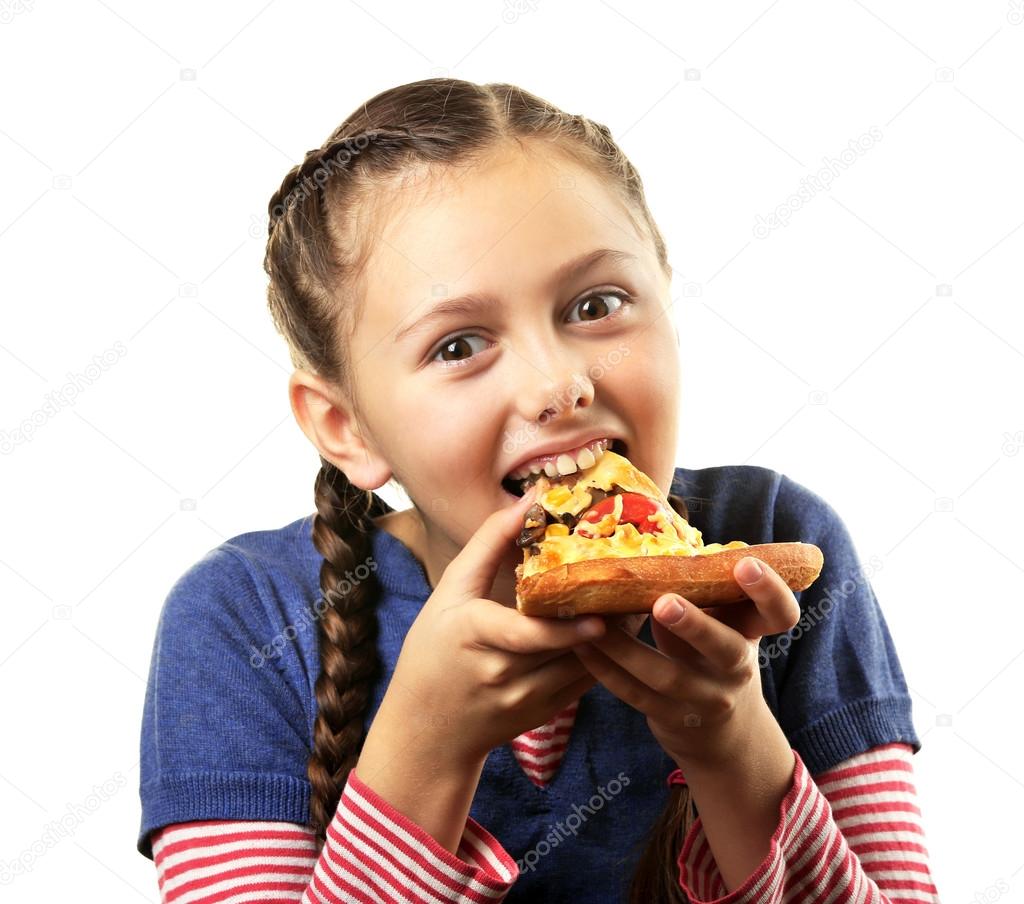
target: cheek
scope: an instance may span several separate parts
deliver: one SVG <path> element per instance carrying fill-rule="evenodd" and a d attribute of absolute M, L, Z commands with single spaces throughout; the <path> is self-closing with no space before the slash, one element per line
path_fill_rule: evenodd
<path fill-rule="evenodd" d="M 652 336 L 652 341 L 634 344 L 619 369 L 612 373 L 605 389 L 610 403 L 630 418 L 629 426 L 637 436 L 642 455 L 637 464 L 667 493 L 671 485 L 677 457 L 680 395 L 680 367 L 674 333 L 669 325 L 665 332 L 667 336 L 652 335 L 659 326 L 653 326 L 646 334 Z"/>
<path fill-rule="evenodd" d="M 597 383 L 597 391 L 600 396 L 603 383 L 606 395 L 614 396 L 619 404 L 635 418 L 638 432 L 645 432 L 654 428 L 657 423 L 666 419 L 666 412 L 677 412 L 680 387 L 680 371 L 677 348 L 673 340 L 668 343 L 658 336 L 648 340 L 639 340 L 628 345 L 629 354 L 624 356 L 618 365 L 609 369 L 604 378 Z M 651 336 L 658 327 L 654 326 L 641 335 Z"/>
<path fill-rule="evenodd" d="M 495 431 L 501 429 L 488 419 L 488 412 L 496 410 L 494 404 L 456 402 L 454 393 L 424 392 L 393 399 L 388 418 L 391 447 L 396 450 L 395 460 L 400 461 L 407 478 L 424 486 L 449 489 L 456 486 L 467 491 L 472 484 L 492 481 L 495 466 L 494 459 Z"/>

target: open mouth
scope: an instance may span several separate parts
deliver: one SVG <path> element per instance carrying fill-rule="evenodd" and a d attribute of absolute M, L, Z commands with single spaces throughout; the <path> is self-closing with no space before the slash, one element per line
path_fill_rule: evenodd
<path fill-rule="evenodd" d="M 521 480 L 517 480 L 507 477 L 501 481 L 501 486 L 506 493 L 515 498 L 521 498 L 532 484 L 536 482 L 543 472 L 536 472 Z M 613 439 L 608 449 L 624 457 L 628 457 L 628 448 L 625 442 L 619 439 Z M 558 480 L 572 485 L 581 471 L 578 470 L 570 474 L 557 478 L 547 478 L 551 480 Z"/>

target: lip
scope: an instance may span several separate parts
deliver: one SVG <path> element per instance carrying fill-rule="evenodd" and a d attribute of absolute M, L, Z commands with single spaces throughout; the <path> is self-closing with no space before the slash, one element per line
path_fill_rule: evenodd
<path fill-rule="evenodd" d="M 553 441 L 531 451 L 520 458 L 506 469 L 501 476 L 502 480 L 516 470 L 537 458 L 544 458 L 553 459 L 562 453 L 576 450 L 581 447 L 606 438 L 612 441 L 618 440 L 624 442 L 621 435 L 613 431 L 589 433 L 576 438 L 568 437 Z"/>

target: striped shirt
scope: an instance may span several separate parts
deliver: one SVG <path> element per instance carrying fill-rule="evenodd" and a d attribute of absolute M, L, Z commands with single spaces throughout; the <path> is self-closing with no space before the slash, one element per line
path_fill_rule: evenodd
<path fill-rule="evenodd" d="M 178 904 L 240 904 L 244 902 L 324 904 L 343 902 L 501 902 L 519 876 L 517 864 L 496 838 L 469 816 L 455 856 L 379 796 L 351 771 L 319 856 L 314 834 L 302 825 L 282 822 L 209 820 L 169 825 L 154 833 L 153 850 L 162 902 Z M 677 864 L 680 886 L 694 904 L 762 904 L 790 902 L 813 904 L 920 904 L 939 901 L 931 879 L 920 811 L 916 803 L 910 745 L 896 743 L 878 746 L 812 778 L 796 750 L 793 783 L 782 803 L 767 857 L 737 889 L 727 892 L 698 816 L 682 842 Z"/>
<path fill-rule="evenodd" d="M 554 776 L 562 760 L 575 719 L 579 704 L 578 700 L 570 704 L 543 726 L 524 732 L 511 742 L 513 753 L 519 765 L 530 780 L 539 787 L 545 787 Z"/>

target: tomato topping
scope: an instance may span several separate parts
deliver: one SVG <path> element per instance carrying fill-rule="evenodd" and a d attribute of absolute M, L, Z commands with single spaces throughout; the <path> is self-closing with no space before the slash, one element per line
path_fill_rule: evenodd
<path fill-rule="evenodd" d="M 664 506 L 659 501 L 637 493 L 626 492 L 608 497 L 586 511 L 580 518 L 574 531 L 585 537 L 594 539 L 600 536 L 610 536 L 615 529 L 599 532 L 592 532 L 586 525 L 599 523 L 605 516 L 614 514 L 617 499 L 621 499 L 622 510 L 618 523 L 631 523 L 639 532 L 656 533 L 661 530 L 657 522 L 648 520 L 649 516 L 659 512 L 665 512 Z"/>

